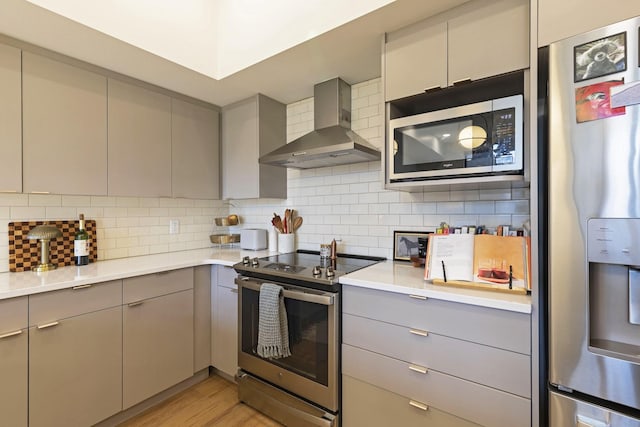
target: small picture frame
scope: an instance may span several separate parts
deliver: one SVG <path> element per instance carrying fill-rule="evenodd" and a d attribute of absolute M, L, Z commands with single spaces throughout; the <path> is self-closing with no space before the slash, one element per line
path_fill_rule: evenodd
<path fill-rule="evenodd" d="M 626 31 L 617 34 L 588 42 L 574 47 L 574 83 L 624 71 L 627 69 Z"/>
<path fill-rule="evenodd" d="M 414 258 L 426 258 L 426 248 L 427 250 L 429 232 L 399 231 L 394 231 L 394 248 L 393 246 L 394 261 L 410 261 Z"/>

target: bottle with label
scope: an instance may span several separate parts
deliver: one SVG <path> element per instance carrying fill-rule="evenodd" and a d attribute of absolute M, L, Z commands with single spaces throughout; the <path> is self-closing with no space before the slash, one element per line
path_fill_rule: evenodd
<path fill-rule="evenodd" d="M 89 235 L 85 228 L 85 224 L 84 215 L 80 213 L 79 218 L 79 226 L 74 239 L 74 255 L 75 265 L 81 266 L 82 265 L 87 265 L 89 262 L 89 246 L 90 244 Z"/>

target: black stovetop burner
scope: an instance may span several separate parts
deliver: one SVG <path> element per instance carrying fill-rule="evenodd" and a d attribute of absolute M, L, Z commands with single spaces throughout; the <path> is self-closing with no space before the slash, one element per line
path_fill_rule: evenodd
<path fill-rule="evenodd" d="M 242 275 L 318 289 L 335 291 L 339 289 L 338 280 L 340 276 L 344 275 L 385 260 L 387 258 L 345 254 L 338 253 L 335 260 L 323 260 L 317 251 L 300 250 L 296 252 L 281 254 L 260 258 L 238 263 L 233 266 L 236 271 Z"/>

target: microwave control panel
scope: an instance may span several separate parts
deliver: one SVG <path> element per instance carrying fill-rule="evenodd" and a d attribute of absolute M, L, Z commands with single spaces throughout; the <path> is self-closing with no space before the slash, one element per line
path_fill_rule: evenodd
<path fill-rule="evenodd" d="M 493 151 L 496 165 L 501 165 L 514 163 L 515 159 L 515 113 L 514 109 L 506 109 L 495 111 L 493 117 Z"/>

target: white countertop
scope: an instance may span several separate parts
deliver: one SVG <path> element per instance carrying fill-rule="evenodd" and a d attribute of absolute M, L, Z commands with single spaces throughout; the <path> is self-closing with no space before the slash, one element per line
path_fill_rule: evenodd
<path fill-rule="evenodd" d="M 47 272 L 37 273 L 32 271 L 15 273 L 0 273 L 0 299 L 3 299 L 67 288 L 80 285 L 90 284 L 176 269 L 200 265 L 213 264 L 231 266 L 237 262 L 241 261 L 244 256 L 257 257 L 263 257 L 271 254 L 268 250 L 258 251 L 242 250 L 238 248 L 211 248 L 204 249 L 176 252 L 100 261 L 79 267 L 73 266 L 66 266 Z"/>
<path fill-rule="evenodd" d="M 416 295 L 437 299 L 530 314 L 531 310 L 531 299 L 530 295 L 512 294 L 489 291 L 438 286 L 424 280 L 424 268 L 417 268 L 408 263 L 385 261 L 340 277 L 340 282 L 344 285 L 350 285 L 391 292 Z"/>
<path fill-rule="evenodd" d="M 68 266 L 41 273 L 29 272 L 11 273 L 0 273 L 0 299 L 9 298 L 62 289 L 86 284 L 90 284 L 176 269 L 209 264 L 230 266 L 242 260 L 243 256 L 262 257 L 274 254 L 266 250 L 260 251 L 242 250 L 238 248 L 210 248 L 196 250 L 176 252 L 100 261 L 82 267 Z M 531 296 L 510 294 L 470 289 L 448 288 L 433 285 L 423 279 L 424 270 L 405 263 L 385 261 L 341 277 L 339 281 L 343 284 L 399 293 L 420 295 L 432 298 L 531 314 Z"/>

